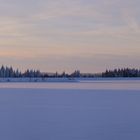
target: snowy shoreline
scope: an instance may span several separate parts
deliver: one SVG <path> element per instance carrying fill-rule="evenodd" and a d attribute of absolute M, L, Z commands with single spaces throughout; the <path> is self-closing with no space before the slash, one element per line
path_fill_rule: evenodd
<path fill-rule="evenodd" d="M 136 81 L 138 80 L 139 82 L 140 78 L 139 77 L 137 78 L 132 77 L 130 78 L 131 77 L 123 78 L 125 77 L 121 78 L 120 77 L 118 78 L 0 78 L 0 82 L 93 82 L 108 81 L 108 82 L 113 80 L 114 81 L 127 81 L 132 80 Z"/>

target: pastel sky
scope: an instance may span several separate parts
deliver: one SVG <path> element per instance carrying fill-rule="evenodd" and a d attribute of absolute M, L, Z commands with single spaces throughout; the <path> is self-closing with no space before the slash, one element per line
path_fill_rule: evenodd
<path fill-rule="evenodd" d="M 96 72 L 105 70 L 106 68 L 129 67 L 133 67 L 140 68 L 140 0 L 0 0 L 0 64 L 17 67 L 23 70 L 27 68 L 32 68 L 39 69 L 42 71 L 62 71 L 64 70 L 70 72 L 76 69 L 80 69 L 83 72 Z"/>

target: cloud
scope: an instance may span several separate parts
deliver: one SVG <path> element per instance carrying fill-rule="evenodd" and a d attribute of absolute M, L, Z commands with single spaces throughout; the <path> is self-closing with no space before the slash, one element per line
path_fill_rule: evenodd
<path fill-rule="evenodd" d="M 112 57 L 112 63 L 108 63 L 111 65 L 117 61 L 114 58 L 120 57 L 117 55 L 121 55 L 125 58 L 128 53 L 128 59 L 132 64 L 135 59 L 139 60 L 139 57 L 131 57 L 131 55 L 136 56 L 140 55 L 139 41 L 140 31 L 140 19 L 139 15 L 140 11 L 139 7 L 140 1 L 138 0 L 133 1 L 131 0 L 105 0 L 59 0 L 41 0 L 37 1 L 31 0 L 0 0 L 1 4 L 0 5 L 0 47 L 1 51 L 0 56 L 6 59 L 6 57 L 11 58 L 15 58 L 24 61 L 28 60 L 24 58 L 30 59 L 30 62 L 39 60 L 44 62 L 46 59 L 53 60 L 54 66 L 55 64 L 57 68 L 57 62 L 55 62 L 54 58 L 59 58 L 68 60 L 62 62 L 64 66 L 67 66 L 69 62 L 71 67 L 75 67 L 77 65 L 82 68 L 89 63 L 89 65 L 93 67 L 87 67 L 92 70 L 95 67 L 91 65 L 97 65 L 93 59 L 97 59 L 96 63 L 97 61 L 101 66 L 103 59 L 100 60 L 101 55 L 110 54 L 110 60 Z M 71 61 L 75 59 L 77 60 L 73 66 Z M 40 62 L 41 66 L 39 67 L 45 67 Z M 96 53 L 98 55 L 95 57 Z M 125 59 L 126 63 L 128 61 Z M 118 62 L 118 64 L 122 62 Z M 49 66 L 51 67 L 51 63 Z"/>

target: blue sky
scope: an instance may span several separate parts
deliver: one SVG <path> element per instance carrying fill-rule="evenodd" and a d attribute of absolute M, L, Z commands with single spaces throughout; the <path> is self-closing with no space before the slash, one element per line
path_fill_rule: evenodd
<path fill-rule="evenodd" d="M 140 64 L 140 7 L 139 9 L 140 1 L 138 0 L 68 0 L 0 0 L 0 64 L 12 65 L 16 68 L 18 67 L 23 70 L 29 68 L 41 69 L 43 71 L 62 71 L 64 70 L 70 72 L 76 69 L 80 69 L 84 72 L 93 72 L 102 71 L 107 68 L 126 67 L 135 67 L 139 68 Z"/>

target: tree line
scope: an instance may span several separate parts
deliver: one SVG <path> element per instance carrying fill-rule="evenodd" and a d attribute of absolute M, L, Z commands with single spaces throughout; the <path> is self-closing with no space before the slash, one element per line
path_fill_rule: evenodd
<path fill-rule="evenodd" d="M 102 77 L 140 77 L 140 69 L 136 69 L 132 68 L 134 69 L 126 68 L 122 68 L 124 69 L 118 69 L 110 70 L 106 70 L 106 71 L 102 73 Z"/>
<path fill-rule="evenodd" d="M 61 73 L 55 72 L 57 73 L 50 73 L 44 72 L 40 72 L 40 70 L 34 70 L 30 69 L 32 70 L 27 69 L 26 71 L 22 72 L 21 71 L 17 69 L 15 70 L 11 67 L 7 67 L 6 65 L 6 67 L 2 65 L 0 69 L 0 78 L 23 78 L 21 77 L 26 78 L 50 78 L 48 77 L 57 78 L 63 78 L 61 77 L 73 78 L 77 77 L 77 78 L 81 77 L 82 78 L 87 78 L 104 77 L 140 77 L 140 69 L 128 68 L 119 69 L 118 67 L 118 69 L 110 70 L 106 70 L 105 72 L 99 73 L 82 73 L 78 70 L 75 70 L 73 73 L 69 74 L 65 72 Z"/>
<path fill-rule="evenodd" d="M 26 77 L 41 77 L 41 73 L 38 69 L 37 71 L 35 70 L 30 70 L 28 69 L 24 72 L 23 73 L 17 69 L 18 70 L 15 70 L 11 67 L 6 67 L 8 66 L 4 67 L 3 64 L 0 69 L 0 77 L 3 78 L 11 78 Z"/>

